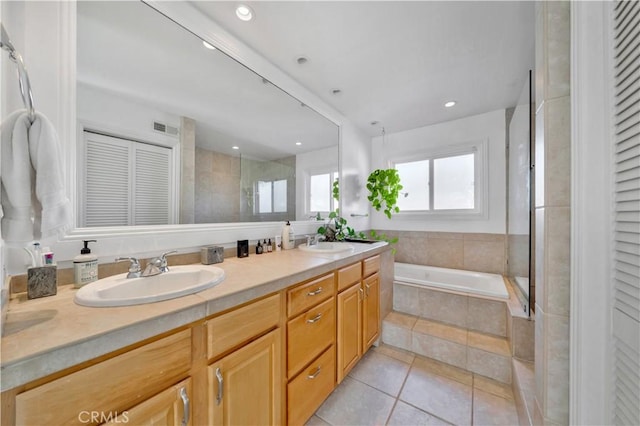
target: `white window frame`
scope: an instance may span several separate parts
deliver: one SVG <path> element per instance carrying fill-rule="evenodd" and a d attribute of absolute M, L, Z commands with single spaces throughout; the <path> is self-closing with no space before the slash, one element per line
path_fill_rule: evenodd
<path fill-rule="evenodd" d="M 307 171 L 305 178 L 305 216 L 311 218 L 311 216 L 316 216 L 319 212 L 323 218 L 338 208 L 339 203 L 340 202 L 333 197 L 333 181 L 331 182 L 330 189 L 330 211 L 311 211 L 310 207 L 311 203 L 311 177 L 313 176 L 325 174 L 334 175 L 337 180 L 340 176 L 339 170 L 336 170 L 335 167 L 327 167 L 325 168 L 319 168 Z"/>
<path fill-rule="evenodd" d="M 287 187 L 285 194 L 287 198 L 285 201 L 285 206 L 288 206 L 289 186 L 288 179 L 284 178 L 277 179 L 265 180 L 259 179 L 254 182 L 254 192 L 255 196 L 254 209 L 254 215 L 280 215 L 284 213 L 287 213 L 288 209 L 283 210 L 285 211 L 274 211 L 275 201 L 275 192 L 274 187 L 276 182 L 284 181 L 286 183 Z M 260 211 L 260 195 L 259 186 L 260 182 L 265 183 L 269 183 L 271 187 L 271 211 L 265 212 Z"/>
<path fill-rule="evenodd" d="M 489 193 L 488 182 L 488 144 L 486 140 L 480 140 L 459 145 L 419 151 L 389 158 L 388 163 L 388 168 L 395 168 L 395 164 L 402 163 L 430 160 L 457 156 L 474 153 L 474 209 L 449 209 L 433 210 L 434 194 L 430 187 L 430 210 L 402 211 L 393 215 L 401 220 L 410 219 L 474 219 L 488 219 L 488 197 Z M 433 177 L 433 167 L 430 167 L 430 176 Z"/>

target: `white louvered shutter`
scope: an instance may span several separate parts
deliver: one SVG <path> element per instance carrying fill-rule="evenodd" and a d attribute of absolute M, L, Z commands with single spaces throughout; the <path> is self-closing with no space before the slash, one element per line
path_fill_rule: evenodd
<path fill-rule="evenodd" d="M 171 161 L 170 150 L 150 145 L 136 144 L 135 149 L 134 164 L 135 176 L 133 194 L 134 192 L 134 200 L 133 225 L 158 225 L 170 223 L 170 183 Z"/>
<path fill-rule="evenodd" d="M 88 227 L 105 226 L 124 226 L 129 224 L 131 174 L 130 153 L 130 145 L 125 141 L 88 132 L 85 132 L 85 176 L 83 200 L 84 208 L 84 222 L 82 226 Z"/>
<path fill-rule="evenodd" d="M 640 425 L 640 1 L 618 1 L 614 8 L 614 82 L 615 108 L 614 112 L 615 134 L 615 201 L 614 288 L 613 325 L 614 347 L 614 390 L 613 411 L 614 423 L 618 425 Z"/>
<path fill-rule="evenodd" d="M 83 198 L 80 202 L 84 205 L 83 227 L 142 225 L 160 225 L 173 223 L 172 207 L 173 201 L 173 165 L 171 149 L 119 138 L 94 133 L 85 131 L 85 158 L 84 181 L 80 183 Z"/>

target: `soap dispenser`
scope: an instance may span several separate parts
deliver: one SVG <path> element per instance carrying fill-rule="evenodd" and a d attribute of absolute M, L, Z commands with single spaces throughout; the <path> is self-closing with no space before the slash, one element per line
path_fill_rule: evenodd
<path fill-rule="evenodd" d="M 73 258 L 74 272 L 74 287 L 79 288 L 98 279 L 98 261 L 97 256 L 91 254 L 91 251 L 88 246 L 88 242 L 98 242 L 95 240 L 84 240 L 84 246 L 81 250 L 80 255 Z"/>

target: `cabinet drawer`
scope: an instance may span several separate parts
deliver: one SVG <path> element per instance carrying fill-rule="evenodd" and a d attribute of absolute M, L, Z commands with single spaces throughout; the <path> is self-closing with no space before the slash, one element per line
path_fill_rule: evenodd
<path fill-rule="evenodd" d="M 263 332 L 278 325 L 280 314 L 280 294 L 274 295 L 211 319 L 207 321 L 207 350 L 208 358 L 210 359 L 231 349 L 257 336 Z"/>
<path fill-rule="evenodd" d="M 376 255 L 376 256 L 371 257 L 363 261 L 363 277 L 366 277 L 374 273 L 379 271 L 380 267 L 380 255 Z"/>
<path fill-rule="evenodd" d="M 334 294 L 335 286 L 334 274 L 332 273 L 308 282 L 292 289 L 287 292 L 288 314 L 290 318 L 327 299 Z"/>
<path fill-rule="evenodd" d="M 347 288 L 361 279 L 361 263 L 357 263 L 341 269 L 337 271 L 338 281 L 338 292 L 339 292 Z"/>
<path fill-rule="evenodd" d="M 289 321 L 287 328 L 288 335 L 287 356 L 287 377 L 291 378 L 309 362 L 325 350 L 325 348 L 335 342 L 335 298 L 330 299 Z"/>
<path fill-rule="evenodd" d="M 191 330 L 188 329 L 94 365 L 20 394 L 16 398 L 16 424 L 22 425 L 49 424 L 92 424 L 81 417 L 81 412 L 120 413 L 140 403 L 157 392 L 174 384 L 187 375 L 191 362 Z"/>
<path fill-rule="evenodd" d="M 293 425 L 303 425 L 313 414 L 329 394 L 333 391 L 335 384 L 335 352 L 333 344 L 319 357 L 315 360 L 293 380 L 288 385 L 288 424 Z"/>

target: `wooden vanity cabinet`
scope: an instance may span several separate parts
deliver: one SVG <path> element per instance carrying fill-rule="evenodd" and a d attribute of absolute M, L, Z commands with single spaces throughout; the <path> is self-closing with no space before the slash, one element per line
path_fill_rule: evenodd
<path fill-rule="evenodd" d="M 337 383 L 341 383 L 350 371 L 379 336 L 380 328 L 380 283 L 379 278 L 380 256 L 375 256 L 338 270 L 336 274 L 338 282 L 337 309 Z"/>
<path fill-rule="evenodd" d="M 97 424 L 111 421 L 133 407 L 141 406 L 156 395 L 165 391 L 175 394 L 174 385 L 188 376 L 191 363 L 191 329 L 186 329 L 72 373 L 18 394 L 15 398 L 15 424 L 21 425 L 56 424 Z M 156 409 L 155 414 L 162 416 L 166 409 Z M 157 408 L 156 404 L 150 403 L 154 407 L 151 411 Z M 135 411 L 143 413 L 145 408 Z"/>
<path fill-rule="evenodd" d="M 304 424 L 332 391 L 335 386 L 335 345 L 336 321 L 335 298 L 335 276 L 332 272 L 325 275 L 301 284 L 287 291 L 287 310 L 289 319 L 287 323 L 287 423 L 293 425 Z"/>
<path fill-rule="evenodd" d="M 284 391 L 281 329 L 279 327 L 282 314 L 280 294 L 276 294 L 207 320 L 207 352 L 210 363 L 207 368 L 207 425 L 276 425 L 282 423 L 283 400 L 282 396 Z"/>

